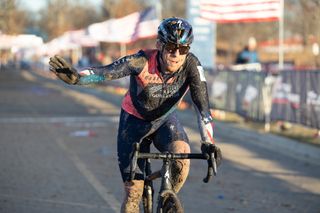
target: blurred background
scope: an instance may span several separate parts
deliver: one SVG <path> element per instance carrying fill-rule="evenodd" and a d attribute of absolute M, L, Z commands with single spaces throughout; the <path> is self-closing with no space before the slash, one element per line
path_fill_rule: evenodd
<path fill-rule="evenodd" d="M 46 43 L 61 36 L 66 32 L 88 28 L 90 24 L 101 22 L 107 20 L 120 18 L 138 11 L 139 12 L 151 6 L 157 8 L 157 15 L 159 19 L 174 16 L 183 17 L 190 20 L 189 12 L 192 6 L 188 1 L 163 0 L 159 1 L 151 1 L 137 0 L 133 1 L 125 0 L 64 0 L 36 1 L 32 2 L 25 0 L 1 0 L 0 11 L 1 17 L 0 24 L 1 36 L 8 35 L 31 34 L 38 36 Z M 320 36 L 320 2 L 317 0 L 285 0 L 284 3 L 283 29 L 284 33 L 284 59 L 287 64 L 293 65 L 295 69 L 315 68 L 320 66 L 320 61 L 318 53 Z M 247 44 L 249 37 L 254 37 L 257 42 L 257 49 L 261 63 L 269 63 L 278 61 L 279 21 L 269 21 L 267 22 L 255 22 L 220 23 L 216 24 L 212 37 L 213 41 L 212 46 L 216 55 L 212 56 L 216 66 L 221 65 L 228 66 L 235 62 L 237 53 Z M 147 40 L 129 42 L 126 48 L 128 54 L 140 48 L 153 46 L 154 42 L 154 37 Z M 102 54 L 107 54 L 117 57 L 120 55 L 120 50 L 116 45 L 111 42 L 107 43 L 103 42 L 98 45 Z M 2 56 L 11 48 L 1 45 L 1 51 L 2 61 L 7 59 L 2 58 L 10 56 Z"/>

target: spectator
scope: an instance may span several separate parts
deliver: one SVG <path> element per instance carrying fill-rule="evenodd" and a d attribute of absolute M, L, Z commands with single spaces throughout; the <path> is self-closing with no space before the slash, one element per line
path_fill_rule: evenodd
<path fill-rule="evenodd" d="M 256 40 L 254 37 L 250 37 L 248 41 L 248 45 L 246 45 L 242 51 L 237 54 L 236 63 L 237 64 L 246 64 L 255 63 L 259 63 L 258 53 L 257 53 L 256 49 L 257 45 Z"/>

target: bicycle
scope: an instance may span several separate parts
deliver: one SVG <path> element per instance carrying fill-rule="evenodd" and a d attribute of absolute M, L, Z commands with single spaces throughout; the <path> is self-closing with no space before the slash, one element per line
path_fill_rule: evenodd
<path fill-rule="evenodd" d="M 139 152 L 140 144 L 135 142 L 133 154 L 130 166 L 130 180 L 133 180 L 135 175 L 135 171 L 137 164 L 137 159 L 146 159 L 145 175 L 144 183 L 143 200 L 143 208 L 145 213 L 153 213 L 153 198 L 154 192 L 153 185 L 152 181 L 158 178 L 161 178 L 161 184 L 158 195 L 157 208 L 157 213 L 183 213 L 183 208 L 181 203 L 176 193 L 173 191 L 171 183 L 171 162 L 176 159 L 200 159 L 207 160 L 208 164 L 208 168 L 206 177 L 202 180 L 206 183 L 208 183 L 212 176 L 217 174 L 217 166 L 216 159 L 214 153 L 205 154 L 201 153 L 171 153 L 167 152 L 163 153 L 143 153 Z M 160 171 L 152 173 L 151 170 L 151 159 L 162 159 L 163 163 Z"/>

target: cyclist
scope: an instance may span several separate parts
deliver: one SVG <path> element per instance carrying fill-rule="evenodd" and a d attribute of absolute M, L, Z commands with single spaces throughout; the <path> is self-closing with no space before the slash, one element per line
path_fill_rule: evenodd
<path fill-rule="evenodd" d="M 146 163 L 142 160 L 138 161 L 138 166 L 134 180 L 129 182 L 130 157 L 133 149 L 132 144 L 136 142 L 141 142 L 141 151 L 149 152 L 151 141 L 160 152 L 167 151 L 177 153 L 190 153 L 188 138 L 175 112 L 177 106 L 190 87 L 191 96 L 198 116 L 198 122 L 202 140 L 202 152 L 206 151 L 207 146 L 216 153 L 218 164 L 222 158 L 220 149 L 215 144 L 213 136 L 213 120 L 210 112 L 206 82 L 202 66 L 196 56 L 189 51 L 193 38 L 192 26 L 185 19 L 173 17 L 163 20 L 159 26 L 156 45 L 156 49 L 141 50 L 135 54 L 125 56 L 108 65 L 99 67 L 92 67 L 78 72 L 58 55 L 50 58 L 50 70 L 66 83 L 79 85 L 88 84 L 130 76 L 130 86 L 122 102 L 117 140 L 119 167 L 124 184 L 125 196 L 121 209 L 122 212 L 139 212 L 139 204 L 143 191 L 144 167 Z M 176 160 L 172 168 L 173 188 L 177 193 L 181 188 L 187 177 L 189 170 L 189 160 Z"/>

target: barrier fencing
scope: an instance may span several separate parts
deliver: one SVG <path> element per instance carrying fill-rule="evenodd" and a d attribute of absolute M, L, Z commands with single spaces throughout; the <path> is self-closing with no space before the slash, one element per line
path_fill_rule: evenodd
<path fill-rule="evenodd" d="M 209 91 L 210 101 L 213 108 L 237 113 L 243 117 L 258 121 L 265 122 L 280 120 L 300 124 L 314 128 L 320 129 L 320 71 L 283 71 L 278 75 L 274 75 L 263 72 L 241 71 L 219 71 L 213 75 L 207 76 L 207 80 Z"/>
<path fill-rule="evenodd" d="M 301 124 L 310 127 L 320 130 L 320 70 L 314 71 L 281 71 L 280 74 L 275 75 L 266 72 L 248 71 L 235 71 L 226 70 L 222 71 L 217 71 L 212 74 L 206 75 L 208 89 L 211 106 L 215 109 L 234 112 L 245 118 L 267 123 L 278 120 Z M 130 82 L 130 78 L 122 78 L 114 81 L 106 81 L 105 84 L 117 87 L 127 88 Z M 184 101 L 191 102 L 190 95 L 187 95 Z M 48 68 L 40 67 L 39 70 L 48 70 Z"/>

